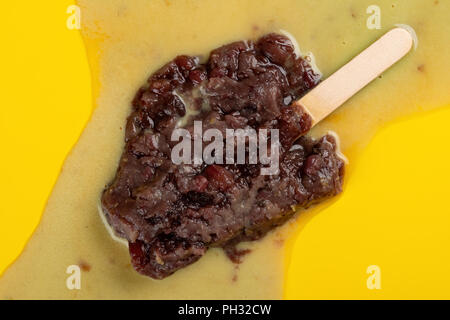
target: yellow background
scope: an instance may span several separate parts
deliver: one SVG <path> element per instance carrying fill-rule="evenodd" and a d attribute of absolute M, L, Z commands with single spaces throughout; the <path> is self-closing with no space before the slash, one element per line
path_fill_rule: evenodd
<path fill-rule="evenodd" d="M 311 219 L 301 219 L 302 231 L 288 244 L 292 254 L 286 260 L 285 298 L 450 298 L 450 211 L 449 204 L 450 159 L 449 140 L 450 107 L 397 122 L 381 130 L 351 169 L 351 180 L 346 186 L 345 192 L 330 206 Z M 39 2 L 32 1 L 3 3 L 1 12 L 0 26 L 3 48 L 0 54 L 1 68 L 2 106 L 0 110 L 0 139 L 2 150 L 0 161 L 1 178 L 0 191 L 0 272 L 4 270 L 18 255 L 38 223 L 47 198 L 55 182 L 64 159 L 79 136 L 92 111 L 91 80 L 84 46 L 79 32 L 66 29 L 66 10 L 71 1 L 60 0 Z M 381 271 L 381 290 L 369 290 L 366 285 L 367 276 L 366 270 L 369 265 L 378 265 Z"/>

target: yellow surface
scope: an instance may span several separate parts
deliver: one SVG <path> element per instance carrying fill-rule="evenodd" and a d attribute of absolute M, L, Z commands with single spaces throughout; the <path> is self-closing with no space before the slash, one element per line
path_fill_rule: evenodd
<path fill-rule="evenodd" d="M 450 208 L 448 201 L 450 194 L 449 146 L 450 136 L 448 125 L 450 118 L 450 107 L 402 121 L 382 129 L 371 142 L 355 165 L 346 189 L 340 199 L 310 220 L 293 241 L 293 255 L 286 277 L 285 296 L 290 299 L 346 299 L 350 298 L 373 299 L 450 299 Z M 381 290 L 368 290 L 366 283 L 369 276 L 365 271 L 369 265 L 377 265 L 381 272 Z"/>
<path fill-rule="evenodd" d="M 167 47 L 155 55 L 145 56 L 152 59 L 150 65 L 154 68 L 179 53 L 189 53 L 198 48 L 202 53 L 224 42 L 249 37 L 254 23 L 260 23 L 261 31 L 282 28 L 294 33 L 301 46 L 315 53 L 319 66 L 326 76 L 396 23 L 410 23 L 419 34 L 419 49 L 376 81 L 319 127 L 318 132 L 331 128 L 339 133 L 345 153 L 350 160 L 344 193 L 334 201 L 302 215 L 294 225 L 297 230 L 287 241 L 284 282 L 284 298 L 450 298 L 450 254 L 450 211 L 447 199 L 450 194 L 448 165 L 450 156 L 448 124 L 450 120 L 449 93 L 449 29 L 450 5 L 442 0 L 437 8 L 431 8 L 435 1 L 398 1 L 381 1 L 383 30 L 368 31 L 364 26 L 366 17 L 365 8 L 373 1 L 323 1 L 315 8 L 312 1 L 303 1 L 307 9 L 316 10 L 312 17 L 288 18 L 296 1 L 286 1 L 271 8 L 270 1 L 258 1 L 258 10 L 250 20 L 243 12 L 233 12 L 225 19 L 213 20 L 204 18 L 215 8 L 211 1 L 200 10 L 196 6 L 197 1 L 180 1 L 178 12 L 173 2 L 167 1 L 167 8 L 155 0 L 153 8 L 160 18 L 148 22 L 151 26 L 172 25 L 185 9 L 200 16 L 188 18 L 193 28 L 187 30 L 167 29 Z M 46 201 L 58 176 L 62 163 L 82 131 L 92 112 L 91 82 L 85 51 L 79 32 L 66 29 L 66 10 L 71 1 L 58 0 L 41 2 L 29 1 L 3 4 L 0 22 L 4 50 L 1 51 L 3 100 L 0 116 L 0 139 L 4 154 L 0 159 L 1 180 L 0 225 L 0 273 L 15 259 L 37 225 Z M 366 285 L 368 265 L 378 265 L 381 271 L 381 290 L 369 290 Z M 58 288 L 49 286 L 40 292 L 28 292 L 28 297 L 58 297 Z M 214 4 L 223 14 L 243 1 L 231 1 Z M 121 25 L 117 30 L 108 30 L 120 40 L 134 25 Z M 88 55 L 93 66 L 98 43 L 88 41 Z M 200 270 L 208 271 L 208 264 L 219 253 L 213 252 L 199 264 Z M 39 230 L 50 239 L 57 226 L 47 225 L 53 227 Z M 366 140 L 379 127 L 384 127 L 367 147 Z M 138 280 L 129 278 L 130 283 L 122 284 L 125 294 Z M 188 36 L 197 35 L 187 42 L 176 38 L 183 32 Z M 133 74 L 137 84 L 146 79 L 140 74 Z M 340 15 L 344 12 L 356 15 L 355 21 Z M 52 275 L 26 274 L 31 279 Z M 194 292 L 190 297 L 205 297 L 203 292 Z M 261 263 L 262 256 L 255 255 L 253 263 Z M 183 274 L 195 276 L 194 267 Z M 149 35 L 161 40 L 153 29 Z M 207 21 L 214 25 L 208 29 L 203 26 Z M 111 19 L 109 12 L 97 13 Z M 76 168 L 80 174 L 89 175 L 81 168 Z M 89 276 L 93 277 L 96 273 L 95 264 Z M 100 289 L 92 294 L 101 299 Z M 425 62 L 424 72 L 416 69 Z M 241 267 L 250 268 L 251 259 Z M 96 20 L 88 16 L 92 28 Z M 438 111 L 422 112 L 440 106 Z M 65 278 L 65 270 L 61 270 L 61 279 Z M 33 265 L 20 270 L 33 270 Z M 228 22 L 231 18 L 236 20 L 231 26 Z M 169 285 L 176 286 L 175 277 Z M 397 117 L 414 114 L 406 119 Z M 375 114 L 370 107 L 379 108 Z M 71 193 L 70 189 L 58 192 Z"/>
<path fill-rule="evenodd" d="M 79 32 L 66 28 L 66 9 L 74 1 L 57 0 L 53 1 L 10 1 L 3 3 L 0 12 L 0 32 L 3 43 L 0 54 L 2 98 L 0 113 L 0 143 L 2 150 L 0 161 L 1 180 L 0 185 L 0 272 L 17 257 L 39 221 L 47 199 L 59 173 L 64 160 L 81 133 L 92 111 L 91 80 L 84 46 Z"/>

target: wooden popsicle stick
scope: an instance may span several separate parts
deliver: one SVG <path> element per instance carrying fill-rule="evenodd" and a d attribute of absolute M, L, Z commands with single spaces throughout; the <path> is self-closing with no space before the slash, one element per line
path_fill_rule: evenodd
<path fill-rule="evenodd" d="M 356 93 L 409 52 L 413 44 L 413 39 L 410 33 L 406 30 L 402 28 L 395 28 L 388 32 L 366 49 L 304 96 L 293 104 L 294 108 L 303 107 L 313 118 L 313 126 L 319 122 L 331 113 Z"/>

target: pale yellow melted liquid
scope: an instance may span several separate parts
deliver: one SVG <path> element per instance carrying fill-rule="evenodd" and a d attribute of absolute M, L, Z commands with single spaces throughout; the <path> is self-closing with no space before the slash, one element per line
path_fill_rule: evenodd
<path fill-rule="evenodd" d="M 136 91 L 155 70 L 178 54 L 207 55 L 211 49 L 235 40 L 254 39 L 268 32 L 286 30 L 296 38 L 303 53 L 313 52 L 318 66 L 326 77 L 396 24 L 408 24 L 416 31 L 419 41 L 417 49 L 358 94 L 314 129 L 314 135 L 333 129 L 340 136 L 342 152 L 350 159 L 346 180 L 352 179 L 352 162 L 380 126 L 400 117 L 446 105 L 450 100 L 450 61 L 445 53 L 450 52 L 449 1 L 421 0 L 397 1 L 376 1 L 382 13 L 382 30 L 369 30 L 366 26 L 366 9 L 374 1 L 296 0 L 159 1 L 141 0 L 80 0 L 83 20 L 82 30 L 94 79 L 96 110 L 80 139 L 68 158 L 47 205 L 41 223 L 19 259 L 6 271 L 0 281 L 0 298 L 129 299 L 246 298 L 282 298 L 285 256 L 289 256 L 289 248 L 283 247 L 282 242 L 297 231 L 295 220 L 271 233 L 262 240 L 246 245 L 254 250 L 237 269 L 220 250 L 212 249 L 196 263 L 159 282 L 139 275 L 130 266 L 128 251 L 123 244 L 113 240 L 103 224 L 98 211 L 99 198 L 104 187 L 113 178 L 123 146 L 123 128 L 130 109 L 130 102 Z M 82 290 L 67 290 L 65 269 L 72 264 L 89 265 L 91 270 L 82 271 Z M 327 203 L 311 210 L 320 211 Z"/>

